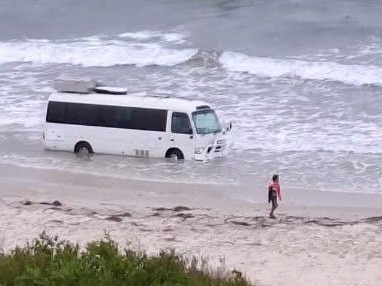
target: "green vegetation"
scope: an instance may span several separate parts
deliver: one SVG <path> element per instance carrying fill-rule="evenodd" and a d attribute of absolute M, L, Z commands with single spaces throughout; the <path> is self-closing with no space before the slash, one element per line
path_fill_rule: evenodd
<path fill-rule="evenodd" d="M 87 285 L 91 286 L 100 285 L 104 286 L 133 285 L 142 286 L 151 285 L 176 286 L 187 285 L 194 286 L 203 285 L 236 286 L 250 284 L 241 277 L 238 271 L 234 277 L 215 277 L 197 269 L 197 262 L 195 258 L 189 263 L 172 252 L 162 252 L 158 257 L 147 257 L 146 255 L 127 250 L 123 254 L 118 251 L 118 245 L 108 237 L 99 241 L 89 243 L 85 249 L 81 251 L 79 246 L 66 241 L 59 241 L 57 237 L 51 238 L 43 234 L 23 248 L 17 247 L 9 254 L 0 254 L 0 286 L 9 286 L 13 285 L 22 286 L 50 286 L 57 285 L 64 286 Z"/>

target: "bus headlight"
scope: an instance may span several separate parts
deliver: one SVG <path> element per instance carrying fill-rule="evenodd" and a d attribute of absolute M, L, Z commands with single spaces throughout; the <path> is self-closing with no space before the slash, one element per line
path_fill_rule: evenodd
<path fill-rule="evenodd" d="M 204 152 L 205 148 L 203 147 L 198 147 L 196 148 L 195 149 L 195 154 L 202 154 Z"/>

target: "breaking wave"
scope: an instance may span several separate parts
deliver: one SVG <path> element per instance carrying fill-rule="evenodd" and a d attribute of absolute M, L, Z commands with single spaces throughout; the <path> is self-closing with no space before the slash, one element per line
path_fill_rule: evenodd
<path fill-rule="evenodd" d="M 140 67 L 153 65 L 164 66 L 173 66 L 189 62 L 197 63 L 204 66 L 220 66 L 230 72 L 248 73 L 260 77 L 274 78 L 285 77 L 296 77 L 311 80 L 335 81 L 358 86 L 365 85 L 375 85 L 382 86 L 382 67 L 374 64 L 360 63 L 345 64 L 327 59 L 318 58 L 313 55 L 299 58 L 288 58 L 282 59 L 252 56 L 228 51 L 221 52 L 213 51 L 201 51 L 195 48 L 190 48 L 186 40 L 186 35 L 174 32 L 167 33 L 156 31 L 143 31 L 139 32 L 129 32 L 120 34 L 113 37 L 103 35 L 66 40 L 57 40 L 35 39 L 0 42 L 0 64 L 20 62 L 26 62 L 38 65 L 47 64 L 65 64 L 80 65 L 86 67 L 106 67 L 118 65 L 134 65 Z"/>
<path fill-rule="evenodd" d="M 112 39 L 100 36 L 96 36 L 77 39 L 56 41 L 31 39 L 23 41 L 0 42 L 0 64 L 16 62 L 30 62 L 34 64 L 66 64 L 81 65 L 85 67 L 96 66 L 105 67 L 119 65 L 124 65 L 147 66 L 151 65 L 172 66 L 186 62 L 195 55 L 199 51 L 197 49 L 185 48 L 175 46 L 185 42 L 181 34 L 171 33 L 154 33 L 143 32 L 139 33 L 127 33 L 119 35 L 117 39 Z"/>
<path fill-rule="evenodd" d="M 243 54 L 231 52 L 224 52 L 219 59 L 220 64 L 229 71 L 238 72 L 246 72 L 257 76 L 273 78 L 278 77 L 297 77 L 310 80 L 319 80 L 336 81 L 353 85 L 377 85 L 382 86 L 382 67 L 374 65 L 358 65 L 356 64 L 348 65 L 327 61 L 312 61 L 314 62 L 292 59 L 278 59 L 262 57 L 250 56 Z"/>

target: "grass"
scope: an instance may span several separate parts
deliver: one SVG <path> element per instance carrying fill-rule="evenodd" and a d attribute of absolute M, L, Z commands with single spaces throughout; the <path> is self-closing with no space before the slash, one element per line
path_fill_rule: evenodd
<path fill-rule="evenodd" d="M 143 286 L 150 285 L 157 286 L 161 285 L 166 286 L 174 285 L 178 286 L 185 285 L 196 286 L 200 285 L 239 286 L 251 285 L 238 272 L 234 275 L 219 277 L 197 269 L 198 261 L 194 258 L 191 262 L 183 259 L 171 252 L 161 252 L 157 257 L 148 257 L 147 255 L 127 250 L 122 253 L 118 250 L 118 244 L 108 237 L 102 240 L 89 243 L 83 251 L 79 246 L 66 241 L 61 241 L 56 237 L 48 237 L 44 232 L 39 237 L 24 247 L 17 247 L 8 254 L 0 254 L 0 286 L 51 286 L 55 285 L 66 286 L 93 286 L 98 285 L 107 286 L 132 285 Z"/>

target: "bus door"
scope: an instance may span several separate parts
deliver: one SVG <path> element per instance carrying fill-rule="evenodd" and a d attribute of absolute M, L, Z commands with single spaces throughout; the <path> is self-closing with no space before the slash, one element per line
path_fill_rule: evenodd
<path fill-rule="evenodd" d="M 193 143 L 194 136 L 192 127 L 190 119 L 187 113 L 177 112 L 172 112 L 171 119 L 171 131 L 169 135 L 169 143 L 171 147 L 175 147 L 180 149 L 184 153 L 194 152 L 194 141 Z"/>

